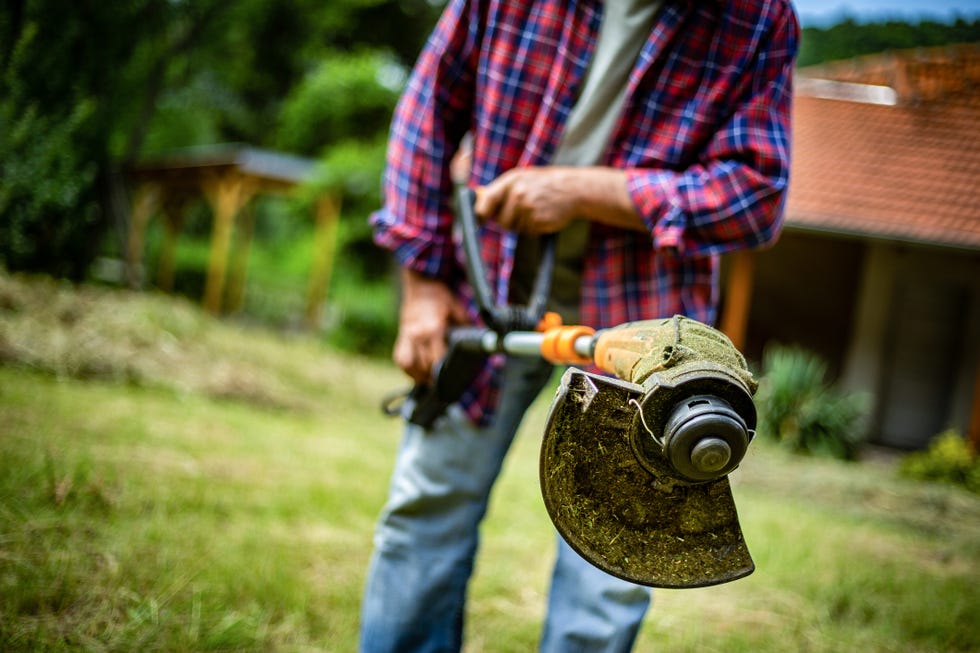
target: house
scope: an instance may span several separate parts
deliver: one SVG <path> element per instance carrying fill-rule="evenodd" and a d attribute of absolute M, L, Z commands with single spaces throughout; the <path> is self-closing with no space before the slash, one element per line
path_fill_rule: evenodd
<path fill-rule="evenodd" d="M 725 264 L 726 291 L 722 326 L 753 360 L 760 360 L 766 343 L 798 344 L 821 355 L 845 390 L 872 394 L 871 440 L 879 444 L 906 450 L 924 448 L 933 436 L 950 427 L 968 435 L 974 446 L 980 444 L 980 44 L 889 53 L 799 70 L 795 84 L 793 159 L 785 227 L 779 243 L 767 251 L 733 257 Z"/>

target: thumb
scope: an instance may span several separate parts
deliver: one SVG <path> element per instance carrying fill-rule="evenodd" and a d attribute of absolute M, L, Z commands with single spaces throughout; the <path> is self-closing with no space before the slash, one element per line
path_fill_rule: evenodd
<path fill-rule="evenodd" d="M 462 325 L 467 324 L 470 322 L 466 307 L 464 303 L 455 298 L 450 305 L 449 318 L 450 324 L 457 325 Z"/>
<path fill-rule="evenodd" d="M 484 221 L 488 220 L 497 210 L 501 197 L 500 191 L 495 189 L 495 187 L 492 183 L 488 186 L 480 186 L 475 189 L 476 197 L 474 204 L 474 211 L 479 219 Z"/>

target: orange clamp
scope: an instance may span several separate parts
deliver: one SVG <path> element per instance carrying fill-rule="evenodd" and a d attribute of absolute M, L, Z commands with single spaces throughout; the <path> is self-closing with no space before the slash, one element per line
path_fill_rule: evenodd
<path fill-rule="evenodd" d="M 544 314 L 536 326 L 535 331 L 543 333 L 551 329 L 562 326 L 562 317 L 556 312 L 549 311 L 544 313 Z"/>
<path fill-rule="evenodd" d="M 549 362 L 559 365 L 585 365 L 593 363 L 592 358 L 580 355 L 575 349 L 575 344 L 580 337 L 592 337 L 596 331 L 592 328 L 582 325 L 571 325 L 569 326 L 560 326 L 549 329 L 545 332 L 540 348 L 542 357 Z"/>

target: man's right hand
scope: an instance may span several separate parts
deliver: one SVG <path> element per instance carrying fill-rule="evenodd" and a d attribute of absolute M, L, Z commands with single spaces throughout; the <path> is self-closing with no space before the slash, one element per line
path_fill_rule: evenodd
<path fill-rule="evenodd" d="M 463 324 L 467 321 L 464 307 L 443 282 L 430 278 L 408 269 L 402 269 L 403 296 L 401 304 L 399 329 L 393 352 L 393 361 L 417 383 L 430 383 L 434 365 L 446 355 L 446 332 L 450 326 Z"/>

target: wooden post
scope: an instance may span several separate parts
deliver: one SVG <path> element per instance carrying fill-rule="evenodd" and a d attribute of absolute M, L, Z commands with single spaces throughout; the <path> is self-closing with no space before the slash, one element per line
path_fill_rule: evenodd
<path fill-rule="evenodd" d="M 313 260 L 308 291 L 305 321 L 308 327 L 314 329 L 319 326 L 321 313 L 331 276 L 335 252 L 340 209 L 340 198 L 325 193 L 318 200 L 316 206 Z"/>
<path fill-rule="evenodd" d="M 126 264 L 125 268 L 127 283 L 131 289 L 141 288 L 144 275 L 142 269 L 146 231 L 149 219 L 158 206 L 160 192 L 159 185 L 152 183 L 143 183 L 137 187 L 131 211 L 127 239 Z"/>
<path fill-rule="evenodd" d="M 745 345 L 751 302 L 752 289 L 754 278 L 755 256 L 754 252 L 747 250 L 741 250 L 730 254 L 730 266 L 725 291 L 724 312 L 721 323 L 721 331 L 727 335 L 737 349 L 742 350 Z"/>
<path fill-rule="evenodd" d="M 164 235 L 157 270 L 157 287 L 164 292 L 172 292 L 174 285 L 176 247 L 178 238 L 184 224 L 187 205 L 187 196 L 172 195 L 165 198 L 162 203 L 162 207 L 164 219 Z"/>
<path fill-rule="evenodd" d="M 232 254 L 227 297 L 228 302 L 227 307 L 228 312 L 232 313 L 242 310 L 244 299 L 248 257 L 254 229 L 255 212 L 253 203 L 243 205 L 239 213 L 234 248 Z"/>
<path fill-rule="evenodd" d="M 967 431 L 967 439 L 973 452 L 980 454 L 980 362 L 979 360 L 976 369 L 970 418 Z"/>
<path fill-rule="evenodd" d="M 214 177 L 203 182 L 204 191 L 211 205 L 213 213 L 213 224 L 207 276 L 203 301 L 206 310 L 216 315 L 221 313 L 228 256 L 230 248 L 235 217 L 242 204 L 243 184 L 241 175 L 232 173 Z"/>

